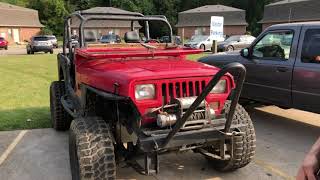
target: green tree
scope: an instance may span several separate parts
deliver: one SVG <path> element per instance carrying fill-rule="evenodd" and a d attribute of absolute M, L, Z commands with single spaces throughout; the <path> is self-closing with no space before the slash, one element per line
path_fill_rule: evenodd
<path fill-rule="evenodd" d="M 26 5 L 30 8 L 35 9 L 39 11 L 39 16 L 41 23 L 51 30 L 55 35 L 60 36 L 63 34 L 64 19 L 69 13 L 66 8 L 65 6 L 65 2 L 62 0 L 30 0 L 28 5 Z"/>

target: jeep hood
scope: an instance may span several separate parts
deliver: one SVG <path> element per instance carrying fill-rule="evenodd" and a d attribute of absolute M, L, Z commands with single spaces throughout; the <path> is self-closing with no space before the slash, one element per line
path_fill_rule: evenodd
<path fill-rule="evenodd" d="M 196 62 L 185 60 L 179 60 L 179 58 L 170 57 L 168 58 L 153 58 L 141 60 L 99 60 L 85 61 L 77 66 L 77 71 L 81 80 L 81 81 L 89 85 L 94 84 L 94 87 L 101 86 L 96 88 L 105 89 L 105 85 L 109 86 L 108 90 L 114 83 L 118 83 L 120 85 L 128 85 L 133 82 L 137 81 L 152 80 L 166 79 L 175 78 L 198 77 L 211 76 L 217 73 L 219 70 L 218 68 L 208 65 Z"/>

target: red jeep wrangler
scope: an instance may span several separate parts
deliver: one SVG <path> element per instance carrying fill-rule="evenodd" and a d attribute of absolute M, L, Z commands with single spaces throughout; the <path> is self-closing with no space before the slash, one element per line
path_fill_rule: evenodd
<path fill-rule="evenodd" d="M 172 29 L 165 16 L 144 16 L 140 14 L 118 14 L 75 12 L 66 19 L 63 52 L 58 55 L 59 80 L 52 83 L 50 89 L 50 104 L 53 127 L 57 130 L 70 130 L 69 150 L 72 175 L 73 179 L 114 179 L 116 175 L 116 163 L 125 162 L 130 165 L 136 165 L 137 158 L 144 158 L 143 172 L 148 175 L 159 172 L 159 162 L 158 155 L 171 152 L 180 152 L 190 150 L 194 152 L 203 154 L 218 170 L 225 171 L 233 170 L 246 166 L 253 158 L 255 151 L 255 132 L 251 119 L 245 110 L 238 103 L 246 72 L 244 67 L 237 63 L 229 64 L 221 69 L 211 66 L 186 60 L 186 55 L 200 53 L 200 50 L 178 47 L 173 43 L 159 43 L 150 37 L 149 25 L 153 22 L 161 22 L 167 25 L 170 31 L 169 36 L 172 42 Z M 127 43 L 109 44 L 89 43 L 85 41 L 84 29 L 87 21 L 102 21 L 104 20 L 131 21 L 131 31 L 126 33 L 124 39 Z M 78 17 L 80 21 L 78 38 L 74 39 L 71 33 L 71 21 L 73 17 Z M 136 22 L 141 25 L 140 33 L 144 33 L 146 40 L 141 42 L 138 31 L 134 31 Z M 238 72 L 236 85 L 229 71 Z"/>

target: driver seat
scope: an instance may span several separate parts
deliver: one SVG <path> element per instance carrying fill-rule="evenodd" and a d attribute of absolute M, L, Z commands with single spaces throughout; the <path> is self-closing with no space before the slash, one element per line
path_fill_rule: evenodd
<path fill-rule="evenodd" d="M 128 31 L 130 32 L 126 32 L 124 36 L 124 39 L 126 43 L 140 43 L 140 38 L 138 32 L 134 31 Z"/>

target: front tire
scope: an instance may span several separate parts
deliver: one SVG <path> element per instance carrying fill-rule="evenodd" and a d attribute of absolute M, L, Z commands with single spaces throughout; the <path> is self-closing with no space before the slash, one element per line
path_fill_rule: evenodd
<path fill-rule="evenodd" d="M 89 179 L 99 180 L 112 179 L 116 179 L 116 167 L 114 149 L 111 132 L 108 127 L 108 126 L 104 120 L 98 117 L 87 117 L 73 120 L 70 127 L 69 146 L 70 161 L 72 176 L 72 180 Z"/>
<path fill-rule="evenodd" d="M 58 131 L 64 131 L 69 129 L 72 118 L 65 110 L 63 106 L 62 107 L 61 99 L 65 94 L 65 85 L 63 81 L 53 81 L 50 87 L 50 105 L 51 117 L 52 127 Z"/>
<path fill-rule="evenodd" d="M 240 128 L 238 128 L 240 132 L 242 132 L 245 134 L 235 136 L 234 139 L 233 147 L 232 152 L 234 153 L 232 159 L 226 161 L 217 159 L 214 159 L 210 158 L 209 161 L 213 163 L 212 164 L 214 168 L 220 171 L 231 171 L 244 167 L 249 164 L 252 160 L 254 156 L 255 152 L 256 144 L 255 145 L 256 139 L 254 127 L 252 121 L 250 117 L 246 111 L 241 105 L 237 105 L 235 113 L 233 119 L 232 124 L 237 125 L 242 124 L 246 124 L 246 125 Z M 226 112 L 228 112 L 230 108 L 230 101 L 226 102 L 225 107 Z M 209 152 L 215 149 L 211 147 L 207 149 Z M 229 143 L 230 147 L 232 147 Z M 230 148 L 229 151 L 230 153 Z"/>

